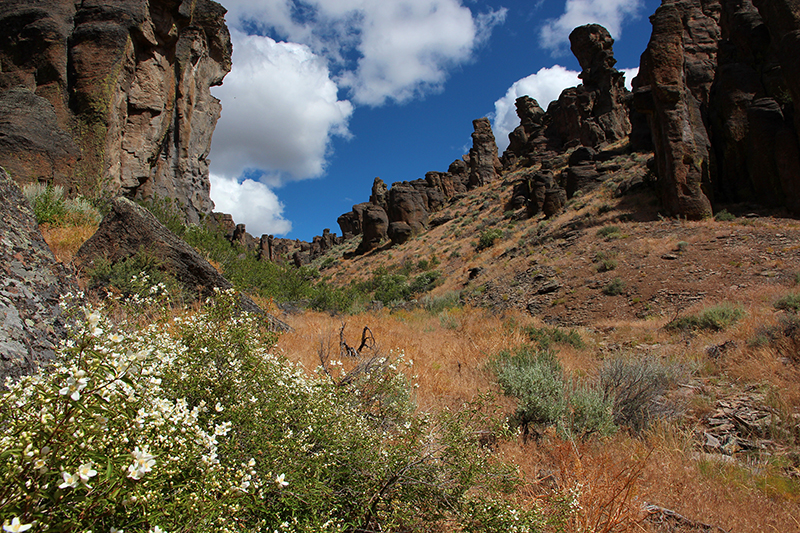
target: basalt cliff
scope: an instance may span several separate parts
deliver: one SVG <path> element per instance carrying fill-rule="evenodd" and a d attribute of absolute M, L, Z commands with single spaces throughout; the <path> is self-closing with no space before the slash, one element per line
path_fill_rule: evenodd
<path fill-rule="evenodd" d="M 209 196 L 208 156 L 212 134 L 221 110 L 220 103 L 210 94 L 209 87 L 220 84 L 231 67 L 231 40 L 224 20 L 225 8 L 210 0 L 89 0 L 77 3 L 71 0 L 6 0 L 0 4 L 0 163 L 18 183 L 43 182 L 61 185 L 71 193 L 139 198 L 163 197 L 176 200 L 189 221 L 197 221 L 214 208 Z"/>

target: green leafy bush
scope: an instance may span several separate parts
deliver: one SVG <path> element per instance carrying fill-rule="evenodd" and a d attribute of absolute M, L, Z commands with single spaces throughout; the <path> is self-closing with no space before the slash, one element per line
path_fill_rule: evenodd
<path fill-rule="evenodd" d="M 565 344 L 570 345 L 577 349 L 585 348 L 585 344 L 579 332 L 575 329 L 566 330 L 556 327 L 538 327 L 530 325 L 523 329 L 529 340 L 537 344 L 542 351 L 549 348 L 555 344 Z"/>
<path fill-rule="evenodd" d="M 182 294 L 182 289 L 175 278 L 166 273 L 162 264 L 159 260 L 142 248 L 132 257 L 112 264 L 104 260 L 95 261 L 95 267 L 88 272 L 89 278 L 89 286 L 93 288 L 102 288 L 114 291 L 126 298 L 143 299 L 157 295 L 164 296 L 174 301 L 180 301 Z"/>
<path fill-rule="evenodd" d="M 596 270 L 599 272 L 605 272 L 613 270 L 618 266 L 617 255 L 615 252 L 598 252 L 595 256 L 594 261 L 597 265 Z"/>
<path fill-rule="evenodd" d="M 720 331 L 729 327 L 745 316 L 745 310 L 740 306 L 725 302 L 718 305 L 708 308 L 697 314 L 689 315 L 676 318 L 664 326 L 668 330 L 701 330 Z"/>
<path fill-rule="evenodd" d="M 401 354 L 378 358 L 354 380 L 323 374 L 314 377 L 272 352 L 275 338 L 258 318 L 236 312 L 236 294 L 226 291 L 197 311 L 139 328 L 131 322 L 109 323 L 101 309 L 86 308 L 54 364 L 39 374 L 21 378 L 0 395 L 0 487 L 0 520 L 21 531 L 31 525 L 40 532 L 92 531 L 161 532 L 218 531 L 236 532 L 419 531 L 453 524 L 472 527 L 474 505 L 488 505 L 516 486 L 517 473 L 496 461 L 481 440 L 486 431 L 503 436 L 486 398 L 440 414 L 415 414 Z M 508 516 L 522 514 L 509 507 Z"/>
<path fill-rule="evenodd" d="M 800 309 L 800 293 L 792 293 L 783 296 L 776 301 L 774 305 L 775 308 L 787 311 L 796 312 Z"/>
<path fill-rule="evenodd" d="M 626 290 L 627 284 L 620 277 L 616 277 L 608 283 L 602 290 L 603 294 L 610 296 L 614 296 L 622 294 Z"/>
<path fill-rule="evenodd" d="M 512 425 L 522 430 L 524 435 L 528 435 L 533 426 L 556 424 L 566 412 L 567 406 L 563 370 L 554 352 L 547 350 L 539 351 L 523 346 L 512 352 L 503 351 L 492 361 L 491 365 L 505 394 L 517 398 L 518 402 L 516 411 L 511 421 Z"/>
<path fill-rule="evenodd" d="M 622 236 L 621 229 L 615 225 L 611 225 L 598 229 L 597 236 L 603 237 L 607 239 L 617 239 Z"/>
<path fill-rule="evenodd" d="M 512 427 L 521 430 L 524 438 L 538 431 L 538 427 L 555 425 L 563 433 L 573 436 L 585 437 L 592 434 L 607 435 L 617 430 L 613 420 L 613 404 L 600 390 L 584 383 L 570 388 L 563 369 L 554 352 L 550 350 L 539 351 L 523 346 L 511 352 L 503 350 L 490 363 L 490 367 L 495 373 L 504 394 L 517 398 L 517 409 L 509 421 Z"/>
<path fill-rule="evenodd" d="M 64 198 L 64 187 L 36 183 L 25 185 L 23 189 L 23 193 L 33 210 L 37 223 L 59 226 L 70 225 L 80 225 L 96 223 L 102 218 L 98 210 L 84 198 L 80 197 L 69 199 Z"/>
<path fill-rule="evenodd" d="M 478 242 L 476 246 L 476 251 L 481 251 L 488 248 L 493 247 L 496 241 L 503 237 L 503 231 L 498 228 L 492 228 L 484 230 L 480 235 Z"/>
<path fill-rule="evenodd" d="M 604 395 L 602 391 L 595 387 L 587 385 L 581 385 L 571 391 L 569 398 L 569 406 L 567 427 L 572 433 L 582 437 L 592 434 L 607 435 L 614 433 L 617 428 L 614 422 L 613 405 L 609 398 Z"/>
<path fill-rule="evenodd" d="M 735 220 L 736 216 L 724 209 L 714 215 L 715 220 L 720 221 L 730 221 Z"/>

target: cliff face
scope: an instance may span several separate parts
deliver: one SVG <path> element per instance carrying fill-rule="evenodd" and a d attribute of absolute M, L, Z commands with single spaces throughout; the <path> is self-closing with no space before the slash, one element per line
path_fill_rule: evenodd
<path fill-rule="evenodd" d="M 4 0 L 0 5 L 0 162 L 18 183 L 46 181 L 85 193 L 121 194 L 142 198 L 157 196 L 177 199 L 191 222 L 214 208 L 209 196 L 208 155 L 212 134 L 222 107 L 210 93 L 209 87 L 220 84 L 231 67 L 231 42 L 224 20 L 225 8 L 210 0 L 87 0 L 77 3 L 72 0 Z"/>
<path fill-rule="evenodd" d="M 800 69 L 797 58 L 800 53 L 800 4 L 795 0 L 663 0 L 662 5 L 651 18 L 653 29 L 651 40 L 642 57 L 639 75 L 635 81 L 634 103 L 637 109 L 647 115 L 655 150 L 658 181 L 662 201 L 669 214 L 698 218 L 710 215 L 712 202 L 744 202 L 769 206 L 784 206 L 794 213 L 800 213 L 800 145 L 798 141 L 800 94 Z"/>

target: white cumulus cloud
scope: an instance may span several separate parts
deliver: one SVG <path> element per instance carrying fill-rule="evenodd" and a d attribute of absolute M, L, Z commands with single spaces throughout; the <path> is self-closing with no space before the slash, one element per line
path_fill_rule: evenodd
<path fill-rule="evenodd" d="M 338 90 L 323 59 L 301 44 L 277 42 L 268 37 L 247 35 L 234 30 L 232 36 L 234 46 L 233 69 L 225 78 L 222 86 L 214 88 L 213 92 L 223 103 L 222 115 L 214 132 L 211 156 L 211 172 L 228 178 L 241 176 L 246 169 L 257 169 L 265 173 L 261 180 L 275 187 L 285 180 L 315 177 L 323 174 L 332 136 L 349 136 L 347 125 L 354 108 L 349 101 L 337 99 Z"/>
<path fill-rule="evenodd" d="M 573 71 L 559 65 L 541 69 L 536 73 L 515 82 L 508 90 L 504 96 L 495 102 L 494 124 L 493 129 L 500 153 L 509 145 L 508 134 L 521 124 L 516 112 L 515 102 L 518 97 L 526 95 L 536 100 L 542 108 L 546 110 L 550 102 L 556 100 L 565 88 L 577 86 L 581 81 L 578 77 L 579 72 Z"/>
<path fill-rule="evenodd" d="M 626 19 L 637 18 L 643 6 L 643 0 L 566 0 L 564 12 L 559 18 L 547 20 L 540 30 L 540 46 L 552 51 L 554 55 L 563 53 L 569 49 L 569 35 L 573 29 L 579 26 L 591 23 L 603 25 L 616 40 L 621 36 L 621 28 Z"/>
<path fill-rule="evenodd" d="M 218 212 L 233 213 L 236 223 L 244 223 L 248 232 L 253 235 L 258 236 L 265 234 L 282 235 L 288 233 L 292 227 L 291 222 L 283 218 L 283 205 L 273 191 L 265 184 L 248 179 L 240 183 L 238 179 L 234 177 L 230 178 L 211 174 L 211 193 Z"/>
<path fill-rule="evenodd" d="M 366 105 L 381 105 L 388 100 L 404 102 L 416 96 L 441 89 L 450 68 L 471 60 L 475 49 L 489 37 L 493 28 L 504 21 L 507 10 L 503 8 L 476 15 L 459 0 L 308 0 L 301 2 L 290 0 L 231 0 L 225 3 L 229 11 L 228 21 L 233 24 L 257 29 L 262 34 L 276 32 L 288 41 L 305 43 L 317 54 L 326 58 L 337 71 L 339 85 L 350 89 L 353 101 Z"/>
<path fill-rule="evenodd" d="M 380 105 L 389 100 L 404 102 L 416 96 L 440 90 L 447 78 L 448 69 L 455 65 L 469 61 L 476 46 L 486 38 L 493 27 L 505 18 L 505 10 L 475 18 L 469 9 L 452 0 L 414 0 L 399 2 L 370 2 L 370 9 L 362 27 L 362 37 L 357 49 L 361 55 L 355 70 L 345 72 L 341 78 L 342 84 L 352 90 L 354 101 L 361 104 Z"/>
<path fill-rule="evenodd" d="M 628 90 L 632 90 L 632 86 L 631 84 L 633 79 L 638 75 L 639 70 L 638 66 L 633 68 L 623 69 L 618 69 L 625 74 L 625 85 Z"/>

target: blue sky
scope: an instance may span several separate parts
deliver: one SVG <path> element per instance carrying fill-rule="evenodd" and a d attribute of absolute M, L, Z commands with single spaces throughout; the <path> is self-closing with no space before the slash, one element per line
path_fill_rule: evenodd
<path fill-rule="evenodd" d="M 601 23 L 614 35 L 617 69 L 635 69 L 651 33 L 648 18 L 660 4 L 659 0 L 267 0 L 223 0 L 234 46 L 233 70 L 213 92 L 222 101 L 223 113 L 213 137 L 211 156 L 212 196 L 218 211 L 228 212 L 253 235 L 270 234 L 309 241 L 326 227 L 339 234 L 336 218 L 357 203 L 367 201 L 374 178 L 381 177 L 387 184 L 423 177 L 428 170 L 443 171 L 470 148 L 473 119 L 490 116 L 501 151 L 507 143 L 507 133 L 518 124 L 513 107 L 515 97 L 529 93 L 544 107 L 565 88 L 576 85 L 579 66 L 569 50 L 568 33 L 579 24 Z"/>

